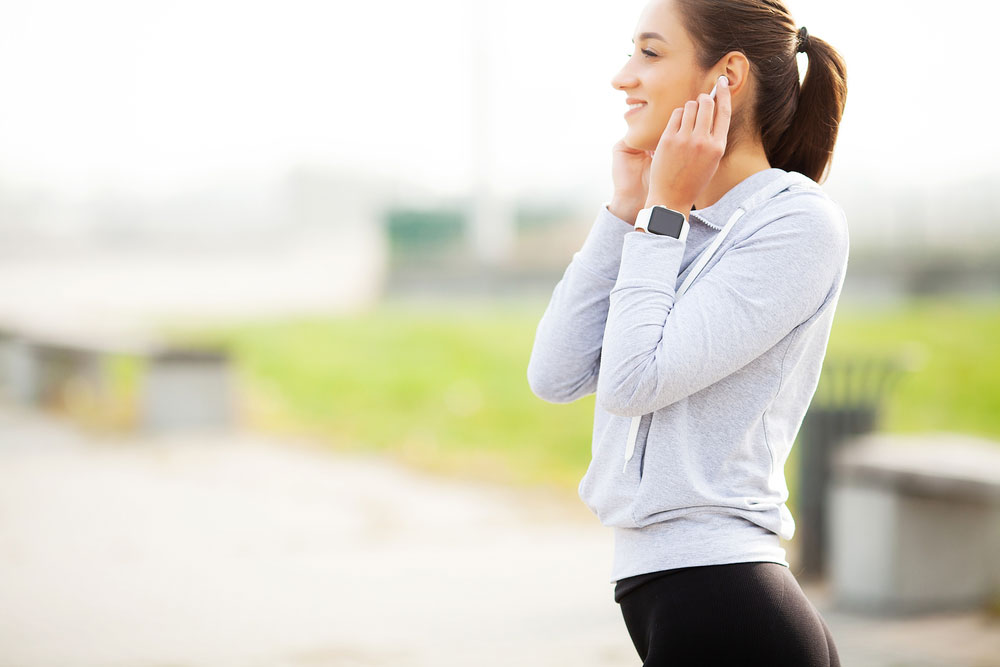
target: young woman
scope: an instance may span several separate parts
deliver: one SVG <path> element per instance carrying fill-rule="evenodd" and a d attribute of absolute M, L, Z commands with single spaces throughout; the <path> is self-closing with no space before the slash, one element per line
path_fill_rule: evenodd
<path fill-rule="evenodd" d="M 533 393 L 548 401 L 562 404 L 596 392 L 591 463 L 578 488 L 582 500 L 615 535 L 611 581 L 628 630 L 644 665 L 840 665 L 836 648 L 826 624 L 789 569 L 779 538 L 791 539 L 796 525 L 788 509 L 784 465 L 816 387 L 847 266 L 849 242 L 845 212 L 817 185 L 829 165 L 847 95 L 845 62 L 829 44 L 799 29 L 781 0 L 654 0 L 642 11 L 633 40 L 635 50 L 611 84 L 626 93 L 628 132 L 612 149 L 613 194 L 563 275 L 538 326 L 526 375 Z M 800 84 L 796 56 L 803 51 L 809 67 Z"/>

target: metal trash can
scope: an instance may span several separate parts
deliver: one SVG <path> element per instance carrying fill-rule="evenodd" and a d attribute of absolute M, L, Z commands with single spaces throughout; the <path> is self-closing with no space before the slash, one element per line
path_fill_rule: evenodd
<path fill-rule="evenodd" d="M 800 546 L 798 578 L 817 579 L 826 577 L 827 525 L 826 489 L 830 479 L 832 455 L 839 444 L 849 437 L 874 431 L 886 396 L 904 372 L 918 368 L 922 357 L 921 349 L 910 345 L 897 355 L 848 358 L 827 357 L 824 363 L 820 381 L 812 402 L 804 418 L 799 434 L 798 484 L 796 534 Z"/>

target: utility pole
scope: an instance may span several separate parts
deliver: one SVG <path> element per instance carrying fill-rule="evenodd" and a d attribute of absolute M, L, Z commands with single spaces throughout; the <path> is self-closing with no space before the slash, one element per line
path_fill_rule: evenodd
<path fill-rule="evenodd" d="M 467 230 L 469 242 L 473 255 L 479 261 L 490 266 L 500 266 L 509 260 L 513 250 L 516 231 L 512 207 L 498 192 L 494 178 L 495 156 L 494 150 L 495 144 L 491 139 L 490 108 L 490 69 L 489 56 L 491 23 L 488 14 L 491 3 L 486 0 L 473 0 L 466 3 L 468 21 L 466 32 L 469 40 L 472 65 L 471 172 L 473 176 L 469 216 L 470 224 Z"/>

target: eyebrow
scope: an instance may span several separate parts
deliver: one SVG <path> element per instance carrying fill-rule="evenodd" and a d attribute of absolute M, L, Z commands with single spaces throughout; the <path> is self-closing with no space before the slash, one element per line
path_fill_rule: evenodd
<path fill-rule="evenodd" d="M 657 39 L 666 43 L 667 42 L 661 34 L 653 32 L 644 32 L 639 35 L 639 40 L 648 39 Z M 632 43 L 636 42 L 633 38 Z"/>

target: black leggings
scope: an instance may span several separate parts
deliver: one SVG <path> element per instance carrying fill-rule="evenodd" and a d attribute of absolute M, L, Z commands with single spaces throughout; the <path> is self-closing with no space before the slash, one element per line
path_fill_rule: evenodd
<path fill-rule="evenodd" d="M 817 609 L 805 595 L 789 568 L 775 562 L 747 562 L 679 568 L 631 577 L 618 581 L 615 598 L 619 603 L 627 628 L 644 667 L 758 665 L 800 667 L 840 667 L 839 656 L 829 629 Z"/>

